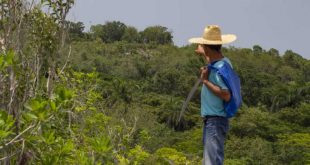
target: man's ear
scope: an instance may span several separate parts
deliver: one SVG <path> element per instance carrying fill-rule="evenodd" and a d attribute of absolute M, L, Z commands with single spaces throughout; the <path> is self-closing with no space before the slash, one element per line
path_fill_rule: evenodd
<path fill-rule="evenodd" d="M 203 45 L 204 51 L 207 52 L 205 51 L 210 51 L 210 49 L 207 45 Z"/>

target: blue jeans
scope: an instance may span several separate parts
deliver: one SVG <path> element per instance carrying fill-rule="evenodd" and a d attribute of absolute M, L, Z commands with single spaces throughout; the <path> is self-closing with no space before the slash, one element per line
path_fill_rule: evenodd
<path fill-rule="evenodd" d="M 203 137 L 204 150 L 203 157 L 203 165 L 223 165 L 224 159 L 224 143 L 225 139 L 229 126 L 229 121 L 227 118 L 221 117 L 209 117 L 204 120 Z"/>

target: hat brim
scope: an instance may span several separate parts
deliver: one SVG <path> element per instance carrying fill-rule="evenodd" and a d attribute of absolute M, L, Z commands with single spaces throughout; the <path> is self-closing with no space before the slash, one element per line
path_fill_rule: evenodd
<path fill-rule="evenodd" d="M 227 44 L 232 42 L 236 40 L 237 39 L 236 35 L 232 34 L 225 34 L 227 35 L 223 35 L 221 36 L 222 40 L 223 41 L 217 41 L 207 40 L 203 38 L 199 37 L 201 38 L 193 38 L 189 39 L 190 44 L 191 43 L 200 44 L 215 45 L 218 45 Z"/>

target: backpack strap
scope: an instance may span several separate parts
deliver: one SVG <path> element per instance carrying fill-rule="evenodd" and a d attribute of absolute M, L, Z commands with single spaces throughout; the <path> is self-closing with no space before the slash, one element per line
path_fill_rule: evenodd
<path fill-rule="evenodd" d="M 217 62 L 218 62 L 220 61 L 215 61 L 207 65 L 208 70 L 212 70 L 212 69 L 216 71 L 217 71 L 220 69 L 214 66 Z"/>
<path fill-rule="evenodd" d="M 231 65 L 225 60 L 217 60 L 219 61 L 215 61 L 210 64 L 207 65 L 207 67 L 209 70 L 213 69 L 217 71 L 221 68 L 218 68 L 214 66 L 217 62 L 221 61 L 225 63 L 223 64 L 226 65 L 230 67 L 232 69 L 233 69 Z"/>

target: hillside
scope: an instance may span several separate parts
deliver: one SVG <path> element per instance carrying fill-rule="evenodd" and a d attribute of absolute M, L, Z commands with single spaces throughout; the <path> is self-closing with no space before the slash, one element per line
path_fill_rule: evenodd
<path fill-rule="evenodd" d="M 99 78 L 105 82 L 102 86 L 102 91 L 97 91 L 103 95 L 105 100 L 113 100 L 114 96 L 120 100 L 107 106 L 106 111 L 111 108 L 113 112 L 104 113 L 116 120 L 123 120 L 130 123 L 136 120 L 130 127 L 134 127 L 135 131 L 130 140 L 129 149 L 137 145 L 141 146 L 145 152 L 152 153 L 163 150 L 175 150 L 179 152 L 177 155 L 190 161 L 198 161 L 201 156 L 202 150 L 201 144 L 202 124 L 199 114 L 200 106 L 200 98 L 198 90 L 180 123 L 177 122 L 183 102 L 198 76 L 199 72 L 198 68 L 203 65 L 202 59 L 193 53 L 195 45 L 179 48 L 168 45 L 149 45 L 120 42 L 109 44 L 93 41 L 95 42 L 74 42 L 71 64 L 73 69 L 85 72 L 97 72 Z M 299 163 L 308 161 L 307 153 L 310 149 L 307 145 L 309 137 L 310 98 L 309 69 L 309 61 L 289 50 L 282 56 L 262 49 L 258 53 L 251 49 L 229 47 L 224 49 L 223 53 L 232 60 L 234 67 L 240 75 L 242 82 L 242 92 L 244 103 L 237 117 L 232 119 L 226 147 L 226 162 L 233 164 L 239 163 L 244 164 L 283 164 Z M 140 140 L 142 132 L 147 137 L 147 141 Z M 167 151 L 167 158 L 173 153 Z M 109 90 L 116 90 L 114 94 Z"/>
<path fill-rule="evenodd" d="M 22 0 L 1 1 L 0 35 L 0 164 L 86 164 L 154 165 L 176 164 L 180 165 L 191 164 L 201 164 L 202 156 L 202 121 L 200 115 L 200 88 L 195 94 L 179 123 L 178 121 L 182 105 L 188 93 L 198 78 L 200 66 L 205 65 L 201 57 L 194 54 L 195 45 L 179 47 L 173 45 L 172 34 L 166 27 L 160 26 L 147 27 L 143 32 L 118 21 L 108 22 L 103 25 L 93 25 L 90 32 L 84 32 L 84 26 L 82 22 L 75 23 L 66 21 L 66 17 L 75 0 L 61 1 L 42 0 L 33 4 Z M 236 117 L 231 119 L 229 133 L 225 147 L 225 165 L 252 164 L 310 164 L 310 61 L 290 50 L 281 55 L 276 49 L 265 50 L 258 45 L 254 45 L 253 48 L 224 47 L 222 53 L 232 61 L 234 68 L 241 78 L 243 104 Z"/>

